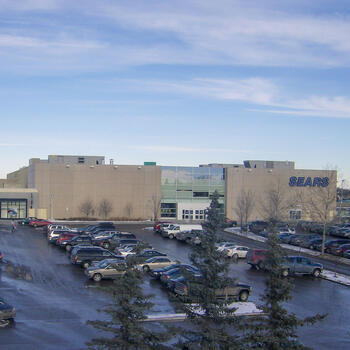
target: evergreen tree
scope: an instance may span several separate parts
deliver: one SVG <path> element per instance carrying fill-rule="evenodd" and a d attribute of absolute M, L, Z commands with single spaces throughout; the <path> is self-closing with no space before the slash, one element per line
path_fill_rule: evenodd
<path fill-rule="evenodd" d="M 292 298 L 291 293 L 293 286 L 290 279 L 282 277 L 282 267 L 281 265 L 284 254 L 275 233 L 275 221 L 271 220 L 270 227 L 271 234 L 268 237 L 267 242 L 268 248 L 264 265 L 267 271 L 266 285 L 264 293 L 262 297 L 263 304 L 262 309 L 265 315 L 257 317 L 253 319 L 243 319 L 238 328 L 242 331 L 242 338 L 247 348 L 255 347 L 259 349 L 273 350 L 288 349 L 299 350 L 308 348 L 304 346 L 298 341 L 297 330 L 298 328 L 307 324 L 312 324 L 324 318 L 326 315 L 319 315 L 302 319 L 298 318 L 294 313 L 289 313 L 283 305 Z"/>
<path fill-rule="evenodd" d="M 183 307 L 191 323 L 191 330 L 182 331 L 186 340 L 179 343 L 179 347 L 186 349 L 191 349 L 195 343 L 202 349 L 208 350 L 225 349 L 238 349 L 238 338 L 229 334 L 228 327 L 233 324 L 235 319 L 233 315 L 234 310 L 228 308 L 229 300 L 218 300 L 216 296 L 216 291 L 226 287 L 235 283 L 233 279 L 228 278 L 228 263 L 217 249 L 216 244 L 218 241 L 217 233 L 224 221 L 223 215 L 220 212 L 220 208 L 218 200 L 219 197 L 216 191 L 212 197 L 210 206 L 206 212 L 206 221 L 203 227 L 206 232 L 200 236 L 201 244 L 194 247 L 190 259 L 193 265 L 199 269 L 201 276 L 199 281 L 187 276 L 189 280 L 189 289 L 190 301 L 194 302 L 202 312 L 199 314 L 192 304 L 185 303 Z M 226 317 L 222 316 L 226 313 Z"/>
<path fill-rule="evenodd" d="M 156 332 L 146 328 L 143 322 L 146 318 L 145 312 L 154 306 L 149 300 L 152 296 L 143 294 L 142 285 L 143 279 L 143 273 L 136 268 L 135 260 L 131 258 L 127 260 L 125 268 L 126 272 L 124 276 L 114 281 L 112 286 L 108 287 L 101 287 L 101 289 L 111 295 L 114 302 L 102 310 L 110 316 L 110 321 L 88 321 L 87 323 L 94 326 L 97 329 L 105 333 L 111 333 L 111 336 L 96 338 L 87 343 L 89 349 L 109 350 L 113 349 L 130 350 L 144 350 L 159 349 L 162 342 L 168 340 L 168 335 L 164 332 Z"/>

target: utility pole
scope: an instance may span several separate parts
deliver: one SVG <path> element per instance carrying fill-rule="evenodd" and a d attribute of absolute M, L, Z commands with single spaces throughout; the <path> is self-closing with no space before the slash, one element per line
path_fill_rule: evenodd
<path fill-rule="evenodd" d="M 54 218 L 53 214 L 54 212 L 54 196 L 52 193 L 50 196 L 50 219 L 53 220 Z"/>

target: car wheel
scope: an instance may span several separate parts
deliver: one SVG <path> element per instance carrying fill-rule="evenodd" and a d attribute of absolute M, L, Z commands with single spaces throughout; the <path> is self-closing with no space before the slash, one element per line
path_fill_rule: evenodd
<path fill-rule="evenodd" d="M 258 261 L 260 262 L 257 264 L 258 269 L 264 269 L 264 263 L 262 261 Z"/>
<path fill-rule="evenodd" d="M 96 282 L 100 282 L 102 278 L 101 274 L 98 273 L 93 275 L 93 280 Z"/>
<path fill-rule="evenodd" d="M 315 269 L 313 272 L 313 276 L 317 278 L 319 277 L 321 273 L 320 269 Z"/>
<path fill-rule="evenodd" d="M 71 249 L 71 245 L 66 245 L 66 251 L 68 251 L 68 253 Z"/>
<path fill-rule="evenodd" d="M 168 237 L 169 239 L 173 239 L 174 237 L 173 233 L 172 235 L 171 233 Z"/>
<path fill-rule="evenodd" d="M 35 228 L 38 226 L 35 224 L 32 226 Z"/>
<path fill-rule="evenodd" d="M 188 244 L 192 243 L 191 242 L 191 238 L 186 238 L 185 242 Z"/>
<path fill-rule="evenodd" d="M 85 268 L 88 268 L 90 265 L 90 263 L 88 262 L 84 262 L 82 266 Z"/>
<path fill-rule="evenodd" d="M 244 302 L 248 300 L 249 294 L 247 291 L 241 291 L 239 295 L 239 301 Z"/>
<path fill-rule="evenodd" d="M 237 253 L 236 253 L 232 255 L 232 259 L 236 262 L 238 261 L 238 257 L 239 258 Z"/>
<path fill-rule="evenodd" d="M 103 246 L 106 250 L 107 249 L 110 247 L 110 244 L 108 243 L 104 243 Z"/>
<path fill-rule="evenodd" d="M 288 277 L 289 273 L 289 270 L 287 269 L 283 269 L 282 272 L 282 276 L 284 277 Z"/>
<path fill-rule="evenodd" d="M 144 265 L 146 266 L 143 266 L 143 270 L 144 272 L 148 272 L 150 269 L 148 265 Z"/>

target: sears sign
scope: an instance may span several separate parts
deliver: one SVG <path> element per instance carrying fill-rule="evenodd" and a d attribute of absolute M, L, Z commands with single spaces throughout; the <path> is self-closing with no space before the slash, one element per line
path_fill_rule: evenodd
<path fill-rule="evenodd" d="M 309 177 L 299 177 L 291 176 L 289 180 L 289 186 L 294 187 L 308 187 L 306 186 L 313 187 L 327 187 L 329 184 L 329 178 L 327 177 L 322 177 L 324 178 L 318 177 L 313 177 L 315 178 Z"/>

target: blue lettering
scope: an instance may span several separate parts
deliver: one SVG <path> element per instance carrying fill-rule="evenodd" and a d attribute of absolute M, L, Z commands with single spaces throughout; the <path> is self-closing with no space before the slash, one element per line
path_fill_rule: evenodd
<path fill-rule="evenodd" d="M 304 188 L 306 186 L 312 186 L 312 181 L 311 177 L 307 177 L 307 178 L 304 184 Z"/>
<path fill-rule="evenodd" d="M 297 187 L 302 187 L 304 184 L 304 179 L 306 178 L 302 177 L 298 177 L 297 182 Z"/>
<path fill-rule="evenodd" d="M 297 178 L 298 177 L 292 176 L 294 177 L 290 177 L 289 182 L 289 186 L 293 187 L 296 186 Z"/>
<path fill-rule="evenodd" d="M 322 179 L 319 177 L 315 177 L 313 183 L 313 187 L 318 186 L 316 187 L 320 187 Z"/>
<path fill-rule="evenodd" d="M 327 187 L 329 183 L 329 178 L 328 177 L 324 177 L 321 182 L 321 186 L 323 187 Z"/>

